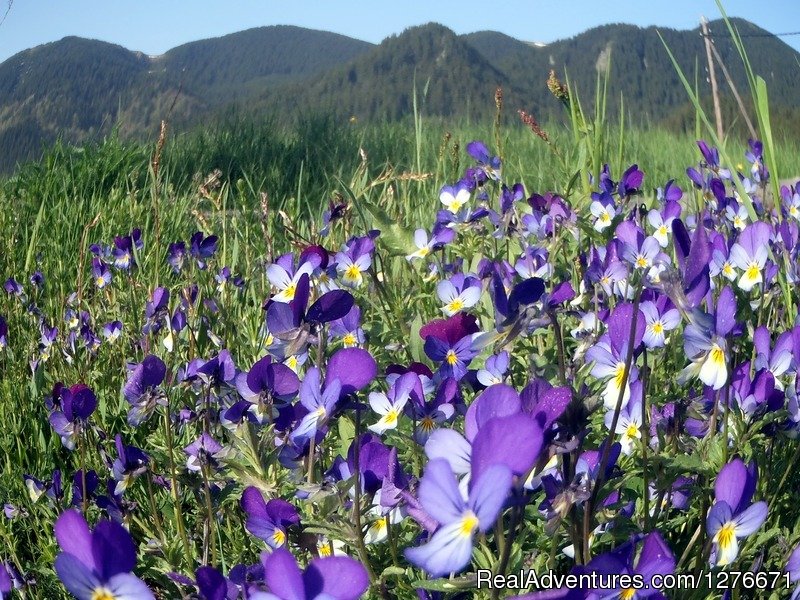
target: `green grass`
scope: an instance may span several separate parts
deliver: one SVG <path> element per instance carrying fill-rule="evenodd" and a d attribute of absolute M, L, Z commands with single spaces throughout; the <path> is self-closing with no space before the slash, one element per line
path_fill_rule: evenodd
<path fill-rule="evenodd" d="M 82 300 L 99 324 L 118 317 L 139 328 L 145 300 L 157 284 L 175 286 L 163 256 L 168 242 L 187 239 L 197 229 L 220 236 L 220 250 L 213 269 L 228 265 L 250 282 L 243 298 L 230 296 L 229 309 L 214 325 L 241 364 L 248 365 L 259 355 L 260 304 L 270 292 L 263 270 L 272 253 L 316 241 L 321 214 L 330 198 L 341 197 L 351 204 L 350 216 L 325 243 L 331 249 L 353 232 L 379 227 L 401 253 L 415 227 L 429 226 L 441 185 L 456 180 L 469 160 L 463 149 L 472 139 L 499 140 L 507 179 L 523 181 L 527 193 L 557 191 L 576 207 L 587 206 L 586 187 L 568 184 L 579 173 L 598 169 L 594 157 L 611 156 L 614 175 L 635 161 L 645 171 L 646 202 L 654 198 L 654 189 L 673 177 L 686 190 L 685 168 L 700 159 L 692 138 L 655 130 L 620 130 L 587 131 L 582 138 L 558 123 L 548 126 L 550 146 L 519 124 L 494 130 L 492 125 L 448 124 L 422 117 L 416 123 L 375 126 L 314 117 L 288 130 L 273 123 L 229 122 L 203 132 L 168 138 L 156 180 L 151 164 L 155 144 L 126 143 L 116 138 L 80 149 L 57 145 L 38 163 L 26 165 L 0 185 L 0 280 L 16 277 L 50 322 L 61 327 L 65 307 L 79 280 L 83 281 Z M 2 293 L 0 313 L 9 318 L 9 350 L 0 354 L 0 500 L 28 509 L 30 516 L 11 522 L 0 519 L 0 543 L 15 561 L 33 571 L 40 580 L 39 597 L 59 598 L 50 566 L 57 550 L 51 535 L 53 515 L 26 499 L 23 472 L 46 478 L 56 466 L 71 474 L 75 466 L 50 428 L 42 400 L 55 381 L 42 374 L 33 379 L 28 363 L 36 351 L 36 340 L 29 334 L 37 319 Z M 407 308 L 417 302 L 422 273 L 389 251 L 381 256 L 385 281 L 376 297 L 359 298 L 367 310 L 384 317 L 370 320 L 376 352 L 388 363 L 387 345 L 407 340 L 415 326 Z M 86 380 L 102 391 L 99 422 L 108 432 L 124 429 L 124 408 L 118 392 L 124 378 L 126 360 L 136 355 L 132 346 L 103 346 L 96 361 L 68 363 L 61 355 L 53 356 L 46 371 L 70 382 Z M 126 285 L 116 286 L 105 296 L 92 290 L 87 246 L 127 232 L 140 226 L 145 244 L 139 267 Z M 800 176 L 800 147 L 785 142 L 775 154 L 779 174 Z M 27 278 L 38 268 L 47 277 L 44 290 L 33 294 Z M 220 169 L 219 186 L 201 194 L 200 186 L 214 169 Z M 727 140 L 727 149 L 732 158 L 743 155 L 746 140 Z M 245 541 L 239 541 L 227 555 L 254 558 Z M 194 271 L 194 275 L 204 286 L 213 286 L 214 271 Z M 213 343 L 204 339 L 195 356 L 214 351 Z M 460 248 L 468 261 L 481 253 L 475 248 Z M 585 152 L 585 140 L 595 144 L 593 153 Z M 409 347 L 410 359 L 420 349 Z M 140 489 L 137 501 L 147 502 Z M 168 555 L 167 562 L 182 560 Z"/>

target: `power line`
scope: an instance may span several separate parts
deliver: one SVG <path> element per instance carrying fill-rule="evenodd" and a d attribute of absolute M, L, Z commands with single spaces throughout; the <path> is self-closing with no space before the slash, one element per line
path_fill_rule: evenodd
<path fill-rule="evenodd" d="M 738 37 L 745 38 L 756 38 L 779 37 L 795 36 L 800 35 L 800 31 L 794 31 L 796 32 L 772 33 L 767 32 L 763 33 L 752 33 L 738 34 Z M 710 33 L 706 35 L 701 32 L 701 37 L 731 37 L 730 32 L 725 32 L 713 34 Z"/>

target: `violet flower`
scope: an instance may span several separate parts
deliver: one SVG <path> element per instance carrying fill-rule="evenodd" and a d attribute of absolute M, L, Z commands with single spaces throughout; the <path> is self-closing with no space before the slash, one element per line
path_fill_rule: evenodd
<path fill-rule="evenodd" d="M 93 391 L 87 386 L 83 384 L 76 384 L 69 388 L 61 388 L 61 410 L 54 410 L 49 417 L 50 424 L 60 437 L 63 445 L 70 450 L 74 450 L 76 441 L 82 428 L 97 406 L 97 400 Z"/>
<path fill-rule="evenodd" d="M 271 499 L 266 503 L 261 493 L 257 488 L 250 486 L 244 490 L 241 501 L 241 507 L 248 517 L 244 527 L 252 534 L 267 543 L 273 549 L 283 546 L 286 542 L 288 527 L 299 524 L 300 518 L 295 507 L 282 499 Z"/>
<path fill-rule="evenodd" d="M 157 388 L 163 383 L 166 373 L 166 366 L 161 359 L 153 355 L 147 355 L 143 361 L 132 370 L 122 391 L 124 397 L 131 407 L 128 413 L 128 423 L 132 425 L 137 426 L 148 419 L 151 415 L 157 404 L 164 402 L 164 393 Z"/>
<path fill-rule="evenodd" d="M 111 283 L 112 279 L 111 271 L 105 263 L 100 258 L 93 258 L 92 263 L 92 273 L 94 282 L 98 289 L 103 289 Z"/>
<path fill-rule="evenodd" d="M 115 444 L 118 457 L 113 463 L 112 468 L 112 474 L 114 479 L 117 483 L 113 493 L 115 496 L 119 496 L 126 490 L 133 478 L 146 472 L 148 468 L 150 457 L 142 450 L 134 446 L 128 446 L 123 443 L 121 434 L 115 435 Z"/>
<path fill-rule="evenodd" d="M 732 247 L 730 251 L 731 262 L 743 272 L 738 284 L 739 288 L 748 293 L 755 285 L 763 281 L 762 272 L 766 264 L 769 254 L 769 243 L 771 235 L 771 228 L 767 223 L 757 222 L 746 227 L 737 241 Z"/>
<path fill-rule="evenodd" d="M 365 568 L 357 561 L 347 556 L 334 556 L 312 559 L 303 573 L 292 555 L 283 546 L 268 554 L 261 554 L 264 568 L 264 578 L 269 592 L 250 590 L 248 598 L 252 600 L 359 600 L 369 586 L 369 579 Z"/>
<path fill-rule="evenodd" d="M 736 458 L 721 469 L 715 482 L 715 502 L 708 514 L 706 521 L 707 530 L 713 544 L 710 560 L 711 565 L 724 566 L 732 563 L 737 558 L 739 550 L 738 540 L 756 532 L 767 518 L 768 507 L 766 502 L 762 501 L 751 504 L 752 498 L 756 488 L 757 474 L 755 462 L 746 467 L 740 459 Z"/>
<path fill-rule="evenodd" d="M 55 559 L 55 570 L 66 589 L 79 600 L 154 600 L 154 595 L 145 584 L 132 573 L 136 563 L 136 548 L 130 535 L 121 525 L 112 521 L 100 521 L 92 532 L 83 516 L 77 510 L 68 510 L 61 515 L 55 524 L 55 534 L 62 551 Z"/>
<path fill-rule="evenodd" d="M 477 531 L 484 532 L 492 527 L 504 503 L 512 482 L 512 473 L 505 465 L 493 465 L 473 484 L 466 502 L 459 490 L 455 477 L 448 462 L 443 459 L 434 459 L 428 463 L 419 487 L 419 500 L 424 508 L 440 525 L 427 543 L 419 547 L 406 549 L 405 556 L 411 563 L 423 569 L 434 578 L 461 571 L 469 564 L 472 552 L 473 537 Z"/>

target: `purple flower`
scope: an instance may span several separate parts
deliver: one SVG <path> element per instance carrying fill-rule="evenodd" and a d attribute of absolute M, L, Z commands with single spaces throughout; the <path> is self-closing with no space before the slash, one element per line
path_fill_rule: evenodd
<path fill-rule="evenodd" d="M 724 566 L 732 563 L 738 556 L 738 539 L 750 535 L 759 529 L 766 519 L 768 511 L 767 502 L 761 501 L 751 504 L 752 497 L 756 489 L 757 475 L 755 462 L 748 467 L 738 458 L 722 467 L 715 483 L 715 502 L 708 514 L 706 521 L 708 533 L 712 540 L 713 544 L 710 560 L 712 565 Z"/>
<path fill-rule="evenodd" d="M 623 405 L 628 402 L 630 395 L 630 385 L 638 375 L 638 371 L 635 366 L 631 365 L 631 373 L 626 377 L 626 360 L 629 349 L 630 332 L 634 317 L 636 319 L 634 342 L 634 351 L 638 348 L 643 339 L 646 327 L 646 320 L 641 310 L 634 316 L 633 304 L 617 304 L 609 319 L 608 326 L 608 333 L 602 336 L 596 345 L 587 351 L 586 360 L 594 363 L 591 373 L 594 377 L 606 379 L 606 385 L 601 395 L 606 409 L 615 409 L 621 391 Z M 626 386 L 623 391 L 623 380 Z"/>
<path fill-rule="evenodd" d="M 317 432 L 330 418 L 340 398 L 342 389 L 341 383 L 337 378 L 322 388 L 320 373 L 318 367 L 312 367 L 307 373 L 300 387 L 299 403 L 308 411 L 291 435 L 292 442 L 301 449 L 308 441 L 316 436 Z"/>
<path fill-rule="evenodd" d="M 739 288 L 745 291 L 749 291 L 757 284 L 763 281 L 762 271 L 766 265 L 769 254 L 769 243 L 771 235 L 771 229 L 769 225 L 759 221 L 747 226 L 735 244 L 730 249 L 730 259 L 734 266 L 744 271 L 738 283 Z"/>
<path fill-rule="evenodd" d="M 731 333 L 736 325 L 736 300 L 733 291 L 727 286 L 720 292 L 714 316 L 697 310 L 693 314 L 693 321 L 684 328 L 684 351 L 692 363 L 683 369 L 677 381 L 684 383 L 696 375 L 705 384 L 716 390 L 720 389 L 728 379 L 726 336 Z"/>
<path fill-rule="evenodd" d="M 5 317 L 0 313 L 0 351 L 6 348 L 8 344 L 8 326 Z"/>
<path fill-rule="evenodd" d="M 136 549 L 129 533 L 118 523 L 111 521 L 101 521 L 92 532 L 82 515 L 77 510 L 68 510 L 60 516 L 55 525 L 55 534 L 62 551 L 56 558 L 55 569 L 64 586 L 79 600 L 117 599 L 122 600 L 154 600 L 154 595 L 144 583 L 131 573 L 136 563 Z"/>
<path fill-rule="evenodd" d="M 143 361 L 132 370 L 122 390 L 123 396 L 132 407 L 127 415 L 129 424 L 136 426 L 149 419 L 158 402 L 163 402 L 164 394 L 157 388 L 163 383 L 166 373 L 166 366 L 161 359 L 153 355 L 147 355 Z"/>
<path fill-rule="evenodd" d="M 207 433 L 204 433 L 191 444 L 184 448 L 184 452 L 188 457 L 186 464 L 188 471 L 200 472 L 203 466 L 209 466 L 216 469 L 220 460 L 226 456 L 226 451 L 223 446 Z"/>
<path fill-rule="evenodd" d="M 276 416 L 273 409 L 276 405 L 286 405 L 296 394 L 300 385 L 299 379 L 294 371 L 285 365 L 273 362 L 271 356 L 264 356 L 253 365 L 248 373 L 241 373 L 236 376 L 235 381 L 236 388 L 243 400 L 229 409 L 226 418 L 231 420 L 234 415 L 239 415 L 245 411 L 249 411 L 258 423 L 263 423 Z"/>
<path fill-rule="evenodd" d="M 61 388 L 60 401 L 61 410 L 54 410 L 51 414 L 49 419 L 52 427 L 61 438 L 62 444 L 70 450 L 74 450 L 76 440 L 80 433 L 82 427 L 97 407 L 97 400 L 93 391 L 87 386 L 83 384 L 76 384 L 69 388 Z"/>
<path fill-rule="evenodd" d="M 186 244 L 182 240 L 174 243 L 169 243 L 167 254 L 166 261 L 172 268 L 174 273 L 178 273 L 182 270 L 186 255 Z"/>
<path fill-rule="evenodd" d="M 132 446 L 128 446 L 123 443 L 121 435 L 117 434 L 115 437 L 115 444 L 118 457 L 113 463 L 112 468 L 112 474 L 114 479 L 117 483 L 113 493 L 115 496 L 119 496 L 126 490 L 132 479 L 141 474 L 146 472 L 150 459 L 148 455 L 139 448 Z"/>
<path fill-rule="evenodd" d="M 195 258 L 198 268 L 202 270 L 206 269 L 206 261 L 213 256 L 216 251 L 218 238 L 214 235 L 206 237 L 202 232 L 198 231 L 191 236 L 190 243 L 190 255 Z"/>
<path fill-rule="evenodd" d="M 417 373 L 409 372 L 397 379 L 389 391 L 388 395 L 381 392 L 372 392 L 369 396 L 369 402 L 372 410 L 381 416 L 379 420 L 367 428 L 380 436 L 390 429 L 395 429 L 406 405 L 413 393 L 418 403 L 422 400 L 422 386 Z"/>
<path fill-rule="evenodd" d="M 501 172 L 501 159 L 497 156 L 491 155 L 486 145 L 480 141 L 476 140 L 468 143 L 466 147 L 466 151 L 478 164 L 490 179 L 499 180 Z"/>
<path fill-rule="evenodd" d="M 103 289 L 111 283 L 112 279 L 112 274 L 105 262 L 98 258 L 93 258 L 92 263 L 92 273 L 94 282 L 98 289 Z"/>
<path fill-rule="evenodd" d="M 314 269 L 312 262 L 305 262 L 301 264 L 295 269 L 292 254 L 280 256 L 277 261 L 268 267 L 266 273 L 270 283 L 279 291 L 271 297 L 276 302 L 287 303 L 293 300 L 299 283 L 303 275 L 310 276 Z"/>
<path fill-rule="evenodd" d="M 257 488 L 250 486 L 244 490 L 241 501 L 242 510 L 247 514 L 247 520 L 245 526 L 251 534 L 266 542 L 272 548 L 282 547 L 286 541 L 288 527 L 299 524 L 300 518 L 295 508 L 286 501 L 279 499 L 272 499 L 266 503 L 261 493 Z"/>
<path fill-rule="evenodd" d="M 645 301 L 640 304 L 640 309 L 645 318 L 646 326 L 643 338 L 643 342 L 647 348 L 653 348 L 664 347 L 667 333 L 676 328 L 680 323 L 680 314 L 678 310 L 674 308 L 667 308 L 668 304 L 671 304 L 666 296 L 659 296 L 655 302 L 651 301 Z"/>
<path fill-rule="evenodd" d="M 249 594 L 250 600 L 311 600 L 323 598 L 333 600 L 358 600 L 369 586 L 369 579 L 365 568 L 357 560 L 344 556 L 336 556 L 312 559 L 304 572 L 301 572 L 293 556 L 283 546 L 268 554 L 261 554 L 264 568 L 264 579 L 270 593 L 256 591 Z"/>
<path fill-rule="evenodd" d="M 112 342 L 119 338 L 121 334 L 123 326 L 122 322 L 117 320 L 108 323 L 103 326 L 102 331 L 102 335 L 110 342 Z"/>
<path fill-rule="evenodd" d="M 451 316 L 465 309 L 471 308 L 477 304 L 480 299 L 482 289 L 480 280 L 474 277 L 461 274 L 456 274 L 450 279 L 439 282 L 436 289 L 439 300 L 445 305 L 441 309 L 447 317 Z"/>
<path fill-rule="evenodd" d="M 345 316 L 330 323 L 329 332 L 332 337 L 340 338 L 345 348 L 356 347 L 365 343 L 366 337 L 361 325 L 361 310 L 356 304 L 351 309 Z"/>
<path fill-rule="evenodd" d="M 405 550 L 405 557 L 413 564 L 423 569 L 433 577 L 437 577 L 460 571 L 470 563 L 473 538 L 477 531 L 485 532 L 492 527 L 505 501 L 512 483 L 512 474 L 508 467 L 501 465 L 493 465 L 484 471 L 481 477 L 474 481 L 466 501 L 459 490 L 457 482 L 448 462 L 443 459 L 434 459 L 428 463 L 419 487 L 419 500 L 426 512 L 438 522 L 439 526 L 425 545 Z"/>

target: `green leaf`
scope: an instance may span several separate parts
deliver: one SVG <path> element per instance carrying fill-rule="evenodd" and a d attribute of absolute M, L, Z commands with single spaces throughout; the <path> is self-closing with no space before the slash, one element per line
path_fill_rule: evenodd
<path fill-rule="evenodd" d="M 473 573 L 458 578 L 450 579 L 418 580 L 412 583 L 412 587 L 435 591 L 440 591 L 444 592 L 471 589 L 477 588 L 477 575 Z"/>
<path fill-rule="evenodd" d="M 423 343 L 419 333 L 423 325 L 423 321 L 421 315 L 417 314 L 411 324 L 409 347 L 411 355 L 414 361 L 419 362 L 423 362 Z"/>
<path fill-rule="evenodd" d="M 395 220 L 390 217 L 382 208 L 362 198 L 362 203 L 373 219 L 371 228 L 380 230 L 381 234 L 377 240 L 386 248 L 390 256 L 405 256 L 413 252 L 415 248 L 413 242 L 412 235 Z"/>

